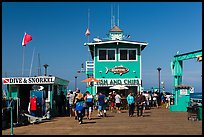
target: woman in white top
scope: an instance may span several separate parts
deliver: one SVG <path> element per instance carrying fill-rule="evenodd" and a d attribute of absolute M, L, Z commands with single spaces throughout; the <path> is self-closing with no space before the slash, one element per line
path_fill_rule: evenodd
<path fill-rule="evenodd" d="M 170 99 L 171 95 L 167 94 L 166 97 L 166 108 L 168 109 L 170 106 Z"/>
<path fill-rule="evenodd" d="M 93 95 L 90 94 L 89 91 L 86 91 L 86 96 L 84 98 L 86 104 L 87 114 L 87 119 L 91 120 L 91 115 L 93 110 L 93 106 L 94 102 Z"/>

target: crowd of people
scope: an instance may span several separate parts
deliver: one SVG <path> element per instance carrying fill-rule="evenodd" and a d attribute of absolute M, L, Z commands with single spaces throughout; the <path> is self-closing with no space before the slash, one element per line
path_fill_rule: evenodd
<path fill-rule="evenodd" d="M 75 92 L 74 92 L 70 90 L 67 92 L 66 99 L 66 111 L 67 115 L 71 117 L 74 116 L 75 120 L 78 120 L 79 124 L 83 124 L 83 119 L 86 118 L 89 120 L 93 119 L 92 118 L 92 113 L 94 109 L 98 112 L 97 116 L 100 117 L 106 117 L 107 115 L 107 109 L 111 113 L 121 113 L 122 106 L 122 99 L 121 95 L 117 92 L 113 91 L 106 94 L 103 92 L 99 92 L 94 96 L 88 91 L 87 90 L 84 94 L 78 89 L 77 88 Z M 133 117 L 135 113 L 137 117 L 143 117 L 145 112 L 145 110 L 150 109 L 153 107 L 158 109 L 160 104 L 164 103 L 166 104 L 166 108 L 169 108 L 170 104 L 170 96 L 172 95 L 166 95 L 163 93 L 162 95 L 158 95 L 158 93 L 154 91 L 151 95 L 149 92 L 139 92 L 135 93 L 129 92 L 128 96 L 125 99 L 127 103 L 126 103 L 128 110 L 128 117 Z"/>

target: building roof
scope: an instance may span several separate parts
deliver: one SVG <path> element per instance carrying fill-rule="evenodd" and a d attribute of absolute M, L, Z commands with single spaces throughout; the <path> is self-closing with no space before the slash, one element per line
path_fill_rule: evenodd
<path fill-rule="evenodd" d="M 122 40 L 108 40 L 106 41 L 93 42 L 89 43 L 84 43 L 84 46 L 89 46 L 89 48 L 91 53 L 92 59 L 93 57 L 93 49 L 95 45 L 112 44 L 115 43 L 118 45 L 121 43 L 130 44 L 134 45 L 138 45 L 141 46 L 141 51 L 149 44 L 146 42 L 130 41 Z"/>
<path fill-rule="evenodd" d="M 119 27 L 115 25 L 109 32 L 123 32 Z"/>
<path fill-rule="evenodd" d="M 184 89 L 188 89 L 192 87 L 187 85 L 181 84 L 177 86 L 174 88 Z"/>
<path fill-rule="evenodd" d="M 116 44 L 123 43 L 137 45 L 141 45 L 142 47 L 142 51 L 145 47 L 146 46 L 149 44 L 147 42 L 143 42 L 133 41 L 119 40 L 109 40 L 107 41 L 102 41 L 98 42 L 86 43 L 85 46 L 88 45 L 88 46 L 97 45 L 107 44 L 114 43 L 118 43 Z"/>

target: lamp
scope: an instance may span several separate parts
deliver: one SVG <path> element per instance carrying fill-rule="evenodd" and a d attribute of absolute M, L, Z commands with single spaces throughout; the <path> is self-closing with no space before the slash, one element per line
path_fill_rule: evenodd
<path fill-rule="evenodd" d="M 47 67 L 50 65 L 47 64 L 42 65 L 44 66 L 45 70 L 45 74 L 44 74 L 46 77 L 47 73 Z"/>
<path fill-rule="evenodd" d="M 75 76 L 75 91 L 77 88 L 77 77 L 79 76 Z"/>
<path fill-rule="evenodd" d="M 158 82 L 159 86 L 158 84 L 159 88 L 158 91 L 159 89 L 159 98 L 160 96 L 159 101 L 159 106 L 160 104 L 161 97 L 160 94 L 160 74 L 161 68 L 159 67 L 157 68 L 158 72 Z"/>

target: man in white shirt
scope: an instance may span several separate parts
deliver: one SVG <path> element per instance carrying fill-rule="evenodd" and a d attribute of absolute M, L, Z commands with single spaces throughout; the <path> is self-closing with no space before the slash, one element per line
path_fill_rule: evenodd
<path fill-rule="evenodd" d="M 115 101 L 116 105 L 116 109 L 118 113 L 121 113 L 121 96 L 117 93 L 116 92 Z"/>
<path fill-rule="evenodd" d="M 171 95 L 169 94 L 167 94 L 166 97 L 166 108 L 168 109 L 170 106 L 170 99 Z"/>

